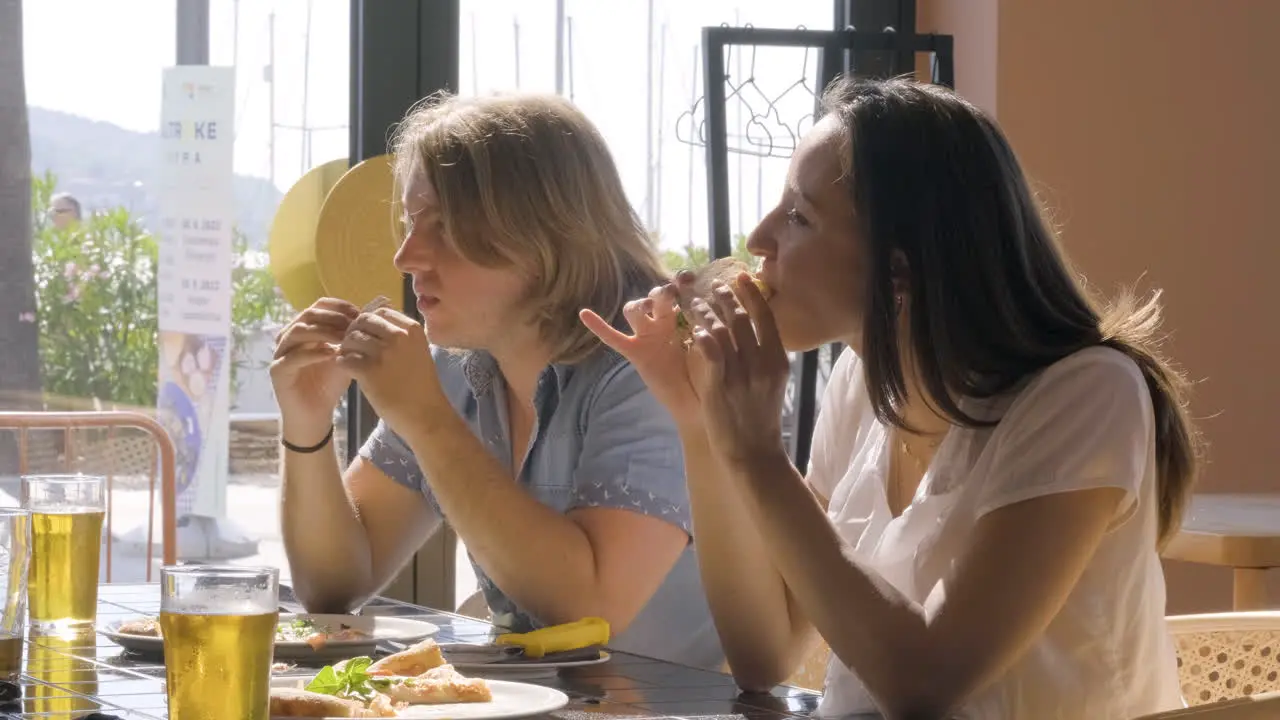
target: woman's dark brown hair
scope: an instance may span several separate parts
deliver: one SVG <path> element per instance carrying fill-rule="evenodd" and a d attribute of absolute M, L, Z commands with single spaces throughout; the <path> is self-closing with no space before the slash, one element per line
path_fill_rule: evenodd
<path fill-rule="evenodd" d="M 1178 528 L 1184 503 L 1199 469 L 1199 440 L 1185 407 L 1186 381 L 1158 351 L 1160 315 L 1158 293 L 1141 304 L 1128 292 L 1105 310 L 1095 306 L 1063 256 L 1006 138 L 988 115 L 945 88 L 901 80 L 872 81 L 840 79 L 823 96 L 824 113 L 838 117 L 846 131 L 845 175 L 867 244 L 870 273 L 861 352 L 874 409 L 881 421 L 906 428 L 901 412 L 908 391 L 900 358 L 894 278 L 904 278 L 910 290 L 911 352 L 929 402 L 954 423 L 972 427 L 992 424 L 964 413 L 957 398 L 986 398 L 1008 392 L 1037 372 L 1082 349 L 1100 345 L 1120 350 L 1138 365 L 1146 380 L 1154 411 L 1161 544 Z"/>

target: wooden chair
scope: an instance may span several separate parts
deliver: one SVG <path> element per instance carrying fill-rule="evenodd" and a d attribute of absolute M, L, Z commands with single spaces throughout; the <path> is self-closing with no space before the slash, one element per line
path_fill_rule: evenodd
<path fill-rule="evenodd" d="M 0 431 L 17 432 L 19 475 L 37 472 L 80 472 L 105 475 L 107 484 L 108 511 L 106 515 L 106 551 L 105 574 L 107 583 L 112 580 L 112 495 L 116 479 L 126 477 L 147 477 L 149 493 L 145 554 L 147 582 L 152 580 L 153 551 L 158 479 L 161 514 L 161 543 L 163 564 L 176 564 L 176 496 L 175 447 L 166 429 L 153 418 L 142 413 L 113 411 L 109 412 L 0 412 Z M 61 451 L 56 445 L 32 442 L 32 432 L 62 432 Z"/>

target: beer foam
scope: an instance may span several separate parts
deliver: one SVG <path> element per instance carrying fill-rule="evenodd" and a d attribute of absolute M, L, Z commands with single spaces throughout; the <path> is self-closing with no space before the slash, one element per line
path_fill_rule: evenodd
<path fill-rule="evenodd" d="M 277 600 L 273 593 L 262 589 L 232 588 L 199 588 L 188 592 L 179 597 L 165 597 L 162 601 L 162 611 L 175 614 L 202 615 L 257 615 L 278 611 Z"/>

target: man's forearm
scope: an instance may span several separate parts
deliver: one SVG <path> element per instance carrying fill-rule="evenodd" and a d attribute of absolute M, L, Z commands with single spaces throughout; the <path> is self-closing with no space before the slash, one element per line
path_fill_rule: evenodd
<path fill-rule="evenodd" d="M 510 473 L 485 448 L 455 412 L 433 413 L 428 423 L 403 434 L 425 474 L 443 514 L 489 577 L 518 605 L 546 623 L 562 623 L 593 615 L 604 615 L 594 551 L 587 533 L 575 522 L 532 497 L 515 482 Z"/>
<path fill-rule="evenodd" d="M 369 545 L 365 530 L 358 518 L 346 493 L 335 450 L 328 449 L 310 454 L 300 454 L 284 450 L 281 518 L 283 539 L 295 593 L 306 608 L 314 612 L 346 612 L 365 600 L 373 591 Z"/>
<path fill-rule="evenodd" d="M 762 690 L 784 680 L 801 658 L 811 632 L 807 622 L 793 619 L 793 599 L 764 545 L 761 533 L 708 447 L 705 431 L 695 427 L 681 432 L 693 513 L 694 535 L 705 590 L 728 659 L 736 677 L 747 689 Z"/>

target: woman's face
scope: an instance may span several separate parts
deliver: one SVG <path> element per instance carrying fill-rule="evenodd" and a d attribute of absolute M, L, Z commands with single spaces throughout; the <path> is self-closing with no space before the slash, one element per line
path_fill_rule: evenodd
<path fill-rule="evenodd" d="M 414 172 L 407 180 L 402 199 L 406 234 L 394 260 L 397 269 L 411 277 L 417 304 L 432 343 L 443 347 L 493 351 L 499 348 L 509 348 L 525 340 L 536 341 L 537 332 L 525 310 L 527 282 L 514 267 L 493 268 L 481 266 L 466 259 L 445 238 L 442 210 L 435 188 L 424 172 Z"/>
<path fill-rule="evenodd" d="M 841 156 L 845 151 L 844 130 L 831 115 L 818 123 L 798 146 L 790 164 L 781 202 L 763 218 L 748 240 L 748 251 L 763 259 L 760 276 L 774 293 L 769 302 L 787 350 L 808 350 L 836 340 L 858 347 L 861 335 L 866 271 L 864 243 L 855 221 L 852 200 L 842 176 Z"/>

